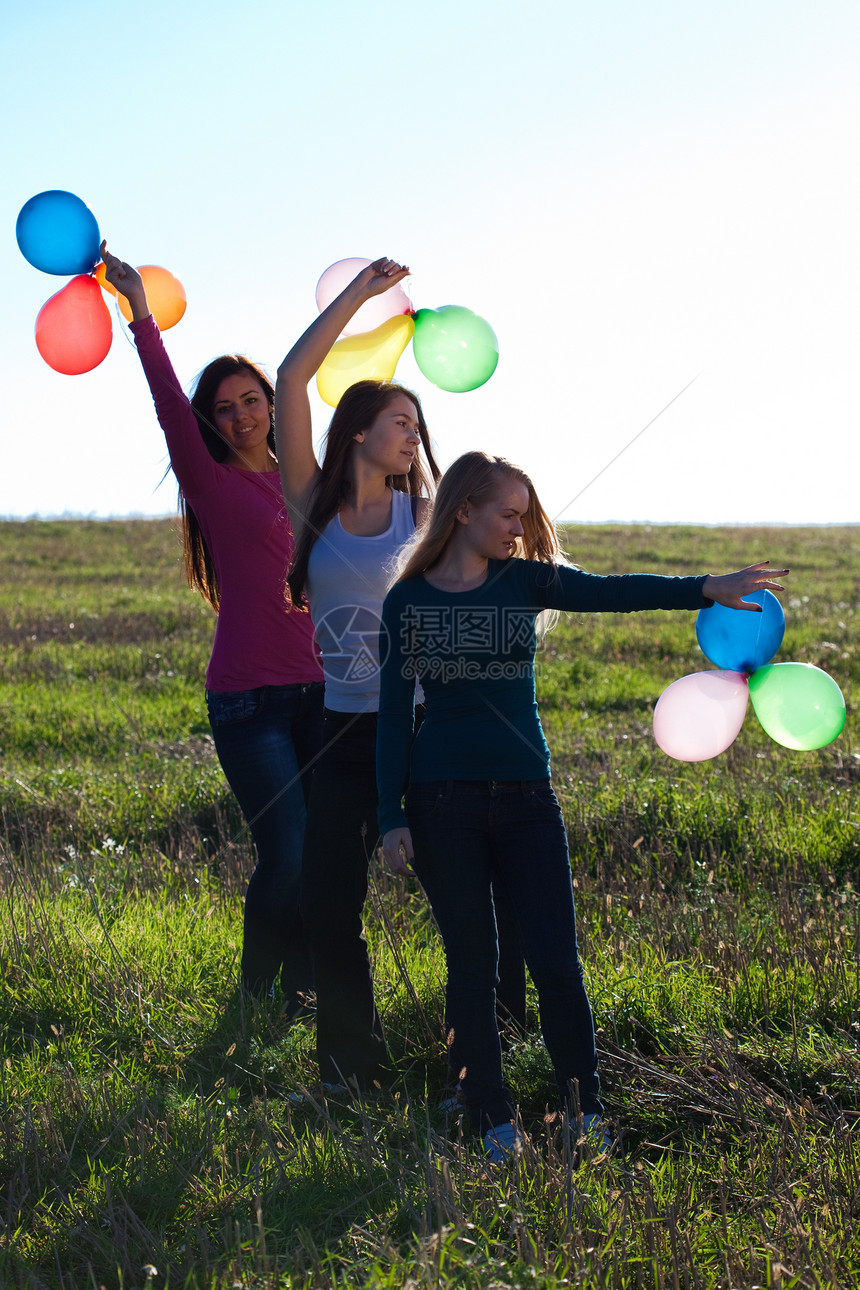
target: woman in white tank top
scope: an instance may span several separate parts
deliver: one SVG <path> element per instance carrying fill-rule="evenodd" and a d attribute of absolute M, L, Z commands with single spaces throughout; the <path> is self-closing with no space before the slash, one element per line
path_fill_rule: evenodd
<path fill-rule="evenodd" d="M 317 1053 L 323 1082 L 332 1085 L 352 1080 L 366 1088 L 390 1076 L 387 1050 L 374 1000 L 370 965 L 362 930 L 362 911 L 367 892 L 369 859 L 377 843 L 375 752 L 379 678 L 378 644 L 382 602 L 388 586 L 388 566 L 425 515 L 438 473 L 419 401 L 412 392 L 388 382 L 362 381 L 349 388 L 339 402 L 328 431 L 322 466 L 315 461 L 307 386 L 360 304 L 401 281 L 409 270 L 385 258 L 365 268 L 304 333 L 279 367 L 275 401 L 278 454 L 285 501 L 296 538 L 296 553 L 288 582 L 294 613 L 311 610 L 324 663 L 326 706 L 323 749 L 314 767 L 304 846 L 302 916 L 312 955 L 317 1001 Z"/>

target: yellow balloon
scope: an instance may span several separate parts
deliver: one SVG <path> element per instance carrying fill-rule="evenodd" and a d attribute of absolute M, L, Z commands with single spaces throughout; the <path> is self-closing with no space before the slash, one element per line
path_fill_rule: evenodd
<path fill-rule="evenodd" d="M 160 331 L 164 331 L 175 325 L 183 317 L 186 307 L 186 294 L 181 282 L 164 267 L 153 265 L 138 266 L 138 271 L 142 279 L 150 309 Z M 121 312 L 129 322 L 132 318 L 132 311 L 127 299 L 116 292 Z"/>
<path fill-rule="evenodd" d="M 317 386 L 322 399 L 331 406 L 336 407 L 345 390 L 358 381 L 366 379 L 391 380 L 400 357 L 414 334 L 414 322 L 410 315 L 399 315 L 385 321 L 372 331 L 348 337 L 335 343 L 317 373 Z"/>

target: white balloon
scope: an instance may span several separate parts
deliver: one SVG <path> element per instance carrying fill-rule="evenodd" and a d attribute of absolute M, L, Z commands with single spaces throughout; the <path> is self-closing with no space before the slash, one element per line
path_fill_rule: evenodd
<path fill-rule="evenodd" d="M 749 691 L 747 679 L 742 672 L 714 670 L 687 675 L 672 683 L 661 695 L 655 707 L 653 718 L 654 737 L 662 751 L 676 760 L 696 762 L 717 756 L 728 748 L 738 735 L 746 713 Z"/>
<path fill-rule="evenodd" d="M 400 283 L 381 294 L 370 299 L 362 305 L 340 334 L 345 337 L 373 330 L 391 318 L 411 312 L 413 307 L 408 295 Z M 341 260 L 328 267 L 320 277 L 316 289 L 316 300 L 318 309 L 321 313 L 349 284 L 372 260 L 354 257 Z"/>

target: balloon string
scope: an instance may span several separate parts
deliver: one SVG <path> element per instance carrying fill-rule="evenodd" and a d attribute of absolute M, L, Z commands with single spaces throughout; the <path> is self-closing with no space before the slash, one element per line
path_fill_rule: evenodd
<path fill-rule="evenodd" d="M 136 349 L 135 343 L 131 335 L 128 330 L 128 321 L 120 308 L 118 296 L 115 296 L 114 310 L 120 323 L 120 329 L 126 342 L 133 348 Z"/>
<path fill-rule="evenodd" d="M 658 420 L 691 386 L 698 378 L 700 373 L 695 376 L 644 426 L 614 455 L 579 491 L 572 499 L 562 507 L 552 521 L 557 523 L 565 511 L 583 496 L 586 491 Z"/>
<path fill-rule="evenodd" d="M 754 657 L 757 655 L 763 626 L 765 606 L 767 592 L 765 591 L 762 597 L 761 611 L 757 616 L 758 619 L 755 640 L 753 648 L 754 653 Z M 750 674 L 755 669 L 751 669 L 748 674 Z"/>

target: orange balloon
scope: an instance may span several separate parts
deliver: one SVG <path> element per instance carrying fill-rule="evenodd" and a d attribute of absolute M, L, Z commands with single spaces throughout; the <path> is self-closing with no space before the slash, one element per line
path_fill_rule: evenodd
<path fill-rule="evenodd" d="M 115 287 L 107 281 L 105 275 L 107 265 L 102 261 L 97 266 L 94 272 L 95 278 L 101 288 L 112 295 L 116 296 L 117 292 Z"/>
<path fill-rule="evenodd" d="M 44 304 L 37 317 L 35 327 L 35 340 L 41 356 L 52 369 L 63 374 L 81 374 L 91 370 L 101 363 L 109 351 L 112 339 L 112 327 L 110 313 L 95 278 L 89 275 L 78 275 Z"/>
<path fill-rule="evenodd" d="M 161 332 L 177 324 L 185 313 L 187 301 L 185 291 L 180 281 L 165 268 L 155 265 L 142 265 L 137 268 L 143 282 L 151 312 Z M 128 321 L 132 321 L 132 312 L 127 300 L 121 293 L 116 294 L 122 314 Z"/>

